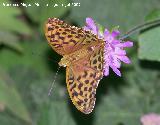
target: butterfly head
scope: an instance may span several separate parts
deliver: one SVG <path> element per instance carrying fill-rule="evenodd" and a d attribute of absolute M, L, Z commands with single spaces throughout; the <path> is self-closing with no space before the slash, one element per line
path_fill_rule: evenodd
<path fill-rule="evenodd" d="M 63 66 L 64 67 L 69 66 L 71 62 L 70 61 L 69 57 L 66 55 L 67 56 L 63 56 L 63 57 L 58 64 L 60 65 L 58 66 Z"/>

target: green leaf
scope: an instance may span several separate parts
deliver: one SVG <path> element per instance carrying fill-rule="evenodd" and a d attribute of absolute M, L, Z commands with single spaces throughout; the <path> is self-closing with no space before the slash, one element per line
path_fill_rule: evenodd
<path fill-rule="evenodd" d="M 160 83 L 159 72 L 159 64 L 157 63 L 152 63 L 146 62 L 144 61 L 140 66 L 138 60 L 135 65 L 135 66 L 134 70 L 130 70 L 130 71 L 126 73 L 125 77 L 128 83 L 130 83 L 130 84 L 133 90 L 134 89 L 138 91 L 134 94 L 137 94 L 137 96 L 133 96 L 129 94 L 130 97 L 139 98 L 139 102 L 143 102 L 144 103 L 139 103 L 139 107 L 142 108 L 142 109 L 145 114 L 148 113 L 154 112 L 156 113 L 160 113 L 160 105 L 158 105 L 159 103 L 159 94 L 160 84 L 157 83 Z M 127 91 L 126 90 L 126 94 L 132 92 L 128 92 L 131 90 Z"/>
<path fill-rule="evenodd" d="M 58 101 L 57 101 L 53 103 L 49 103 L 51 104 L 49 105 L 44 106 L 42 112 L 41 111 L 41 116 L 38 122 L 38 125 L 75 125 L 75 123 L 68 111 L 66 103 Z"/>
<path fill-rule="evenodd" d="M 22 124 L 24 125 L 28 125 L 28 123 L 23 121 L 22 123 L 22 120 L 18 119 L 20 118 L 15 117 L 12 115 L 11 115 L 7 112 L 1 112 L 0 115 L 0 120 L 2 125 L 12 125 L 10 124 L 15 125 L 22 125 Z"/>
<path fill-rule="evenodd" d="M 1 5 L 0 8 L 0 20 L 1 18 L 0 23 L 1 30 L 4 29 L 2 30 L 14 31 L 20 33 L 18 34 L 23 34 L 30 35 L 31 33 L 31 29 L 26 25 L 27 24 L 23 22 L 23 20 L 18 19 L 18 16 L 20 16 L 21 12 L 19 8 L 15 7 L 9 7 Z M 6 0 L 5 0 L 1 1 L 2 4 L 2 2 L 7 3 L 10 3 L 10 1 Z"/>
<path fill-rule="evenodd" d="M 0 46 L 2 44 L 11 48 L 19 52 L 22 52 L 23 50 L 19 43 L 18 42 L 19 40 L 17 36 L 9 32 L 5 31 L 0 31 L 0 39 L 1 37 L 0 42 Z"/>
<path fill-rule="evenodd" d="M 155 61 L 160 61 L 160 50 L 159 48 L 160 44 L 159 40 L 160 42 L 160 35 L 159 37 L 160 31 L 160 27 L 153 27 L 155 28 L 151 28 L 147 30 L 139 35 L 139 53 L 138 55 L 140 59 L 143 59 Z M 152 11 L 149 15 L 148 13 L 148 16 L 146 16 L 146 20 L 149 21 L 153 21 L 159 19 L 160 19 L 160 10 L 156 10 Z M 160 24 L 160 21 L 159 22 Z"/>
<path fill-rule="evenodd" d="M 31 119 L 29 115 L 29 113 L 26 108 L 26 107 L 22 101 L 22 100 L 18 92 L 14 86 L 13 86 L 11 81 L 12 81 L 8 75 L 1 70 L 0 75 L 0 102 L 4 104 L 6 107 L 7 108 L 14 114 L 18 117 L 26 121 L 27 122 L 31 123 Z"/>
<path fill-rule="evenodd" d="M 135 95 L 133 98 L 129 97 L 127 97 L 124 95 L 118 94 L 120 95 L 113 94 L 105 97 L 102 98 L 104 98 L 100 105 L 99 106 L 96 110 L 96 118 L 95 125 L 102 124 L 113 125 L 140 125 L 140 116 L 142 115 L 142 111 L 140 107 L 138 107 L 139 103 L 140 102 L 136 102 L 137 97 L 136 99 Z"/>
<path fill-rule="evenodd" d="M 145 32 L 140 34 L 139 37 L 139 50 L 138 57 L 141 59 L 143 59 L 155 61 L 160 61 L 160 50 L 159 48 L 160 44 L 159 40 L 160 42 L 160 27 L 156 27 L 156 28 L 151 29 Z"/>

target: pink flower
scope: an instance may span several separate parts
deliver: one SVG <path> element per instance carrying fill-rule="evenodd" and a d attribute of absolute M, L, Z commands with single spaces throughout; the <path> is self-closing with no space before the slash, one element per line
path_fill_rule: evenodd
<path fill-rule="evenodd" d="M 121 40 L 116 39 L 116 37 L 121 33 L 117 30 L 110 32 L 106 29 L 105 28 L 104 35 L 105 44 L 104 51 L 104 75 L 107 76 L 109 75 L 109 67 L 112 68 L 113 71 L 119 76 L 121 76 L 121 73 L 119 69 L 121 66 L 121 61 L 127 64 L 130 64 L 131 63 L 130 59 L 126 56 L 126 51 L 123 49 L 126 47 L 132 47 L 133 45 L 133 43 L 129 41 L 125 42 L 124 42 Z"/>
<path fill-rule="evenodd" d="M 109 30 L 107 29 L 106 28 L 103 34 L 101 34 L 98 27 L 95 23 L 92 18 L 86 18 L 86 26 L 84 26 L 84 30 L 90 30 L 93 34 L 97 35 L 97 36 L 105 41 L 104 54 L 104 75 L 107 76 L 109 75 L 109 67 L 119 76 L 121 76 L 121 74 L 120 70 L 119 70 L 121 66 L 121 62 L 123 62 L 127 64 L 131 63 L 130 59 L 126 56 L 126 51 L 123 49 L 127 47 L 131 47 L 133 46 L 133 42 L 130 41 L 124 42 L 121 40 L 117 39 L 117 36 L 121 33 L 117 30 L 115 30 L 111 32 L 107 31 Z"/>
<path fill-rule="evenodd" d="M 151 113 L 146 115 L 145 115 L 141 117 L 141 121 L 142 125 L 160 125 L 160 115 L 154 114 L 155 113 Z"/>

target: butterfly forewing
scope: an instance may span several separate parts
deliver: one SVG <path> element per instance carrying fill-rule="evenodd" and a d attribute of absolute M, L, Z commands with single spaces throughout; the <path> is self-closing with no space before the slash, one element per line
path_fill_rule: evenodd
<path fill-rule="evenodd" d="M 56 18 L 49 18 L 48 21 L 45 26 L 45 35 L 48 41 L 51 46 L 58 54 L 62 55 L 69 54 L 77 50 L 82 48 L 85 44 L 89 44 L 92 40 L 92 42 L 96 41 L 97 38 L 96 37 L 94 34 L 90 33 L 90 31 L 85 31 L 81 28 L 78 28 L 74 26 L 71 26 L 67 24 L 63 21 Z"/>
<path fill-rule="evenodd" d="M 60 20 L 55 18 L 50 18 L 46 24 L 45 29 L 45 34 L 48 41 L 51 46 L 55 51 L 61 55 L 63 55 L 68 54 L 77 50 L 81 48 L 82 48 L 82 42 L 85 38 L 85 36 L 82 29 L 81 28 L 73 27 L 72 27 Z"/>

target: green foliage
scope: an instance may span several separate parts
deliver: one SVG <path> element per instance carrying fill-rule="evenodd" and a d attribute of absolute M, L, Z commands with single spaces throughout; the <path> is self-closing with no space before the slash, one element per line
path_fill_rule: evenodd
<path fill-rule="evenodd" d="M 23 34 L 30 35 L 31 33 L 31 31 L 29 27 L 21 20 L 16 17 L 20 16 L 22 14 L 20 9 L 19 8 L 11 7 L 6 7 L 1 5 L 0 8 L 0 20 L 1 18 L 0 23 L 1 30 L 5 30 L 17 32 L 21 34 Z M 7 0 L 2 0 L 1 3 L 3 2 L 5 3 L 9 3 L 9 1 Z"/>
<path fill-rule="evenodd" d="M 39 120 L 38 125 L 58 125 L 56 124 L 61 125 L 75 125 L 75 123 L 72 118 L 69 112 L 68 107 L 65 102 L 64 102 L 56 101 L 58 102 L 50 103 L 49 107 L 48 104 L 46 107 L 45 105 L 41 114 L 42 114 L 42 115 Z"/>
<path fill-rule="evenodd" d="M 1 27 L 0 32 L 0 45 L 2 45 L 2 44 L 16 50 L 17 51 L 22 52 L 22 49 L 18 42 L 19 41 L 18 36 L 14 33 L 29 35 L 31 34 L 31 29 L 26 25 L 27 24 L 23 22 L 22 19 L 18 19 L 18 15 L 19 17 L 22 13 L 20 9 L 18 8 L 13 7 L 9 7 L 3 6 L 1 4 L 0 9 L 0 29 Z M 9 5 L 10 1 L 8 0 L 2 0 L 1 3 L 8 3 Z"/>
<path fill-rule="evenodd" d="M 31 34 L 31 30 L 30 29 L 24 22 L 19 19 L 16 18 L 17 15 L 17 17 L 20 16 L 21 12 L 19 8 L 11 7 L 6 7 L 1 5 L 0 8 L 0 19 L 1 17 L 0 24 L 1 30 L 3 29 L 4 31 L 4 29 L 9 31 L 13 31 L 17 32 L 21 34 Z M 2 0 L 1 3 L 10 3 L 9 0 Z"/>
<path fill-rule="evenodd" d="M 159 37 L 160 31 L 160 27 L 157 27 L 151 30 L 146 31 L 146 32 L 141 34 L 139 37 L 139 47 L 140 45 L 139 52 L 139 58 L 142 59 L 157 61 L 160 61 L 160 50 L 159 48 L 160 44 L 159 40 L 160 42 L 160 35 Z"/>
<path fill-rule="evenodd" d="M 111 125 L 117 125 L 121 124 L 126 125 L 140 125 L 140 123 L 139 119 L 142 115 L 142 110 L 140 106 L 139 108 L 139 102 L 137 102 L 137 99 L 134 94 L 134 98 L 136 99 L 131 98 L 132 95 L 130 93 L 130 97 L 128 94 L 128 96 L 120 94 L 119 96 L 113 94 L 111 95 L 106 97 L 102 97 L 106 99 L 102 101 L 104 102 L 101 102 L 101 106 L 98 107 L 96 115 L 97 119 L 96 120 L 96 124 L 102 124 L 109 123 Z"/>
<path fill-rule="evenodd" d="M 12 111 L 12 113 L 13 113 L 20 118 L 26 121 L 27 122 L 31 122 L 31 119 L 25 105 L 22 100 L 19 93 L 18 92 L 13 84 L 11 79 L 7 74 L 2 72 L 2 70 L 1 68 L 0 77 L 1 75 L 0 80 L 0 102 L 5 105 L 5 107 Z M 7 82 L 8 80 L 8 84 Z"/>
<path fill-rule="evenodd" d="M 152 29 L 152 27 L 148 30 L 147 30 L 140 34 L 139 39 L 139 58 L 142 59 L 150 60 L 155 61 L 160 61 L 160 50 L 159 48 L 160 44 L 159 40 L 160 42 L 160 35 L 159 37 L 160 31 L 160 27 L 153 27 Z M 155 10 L 151 12 L 146 18 L 149 22 L 149 20 L 154 20 L 152 21 L 159 19 L 160 19 L 160 10 Z"/>
<path fill-rule="evenodd" d="M 18 42 L 18 37 L 15 35 L 9 32 L 5 31 L 0 31 L 0 39 L 1 37 L 0 41 L 0 45 L 4 45 L 16 50 L 20 52 L 22 52 L 23 49 L 22 48 Z"/>

